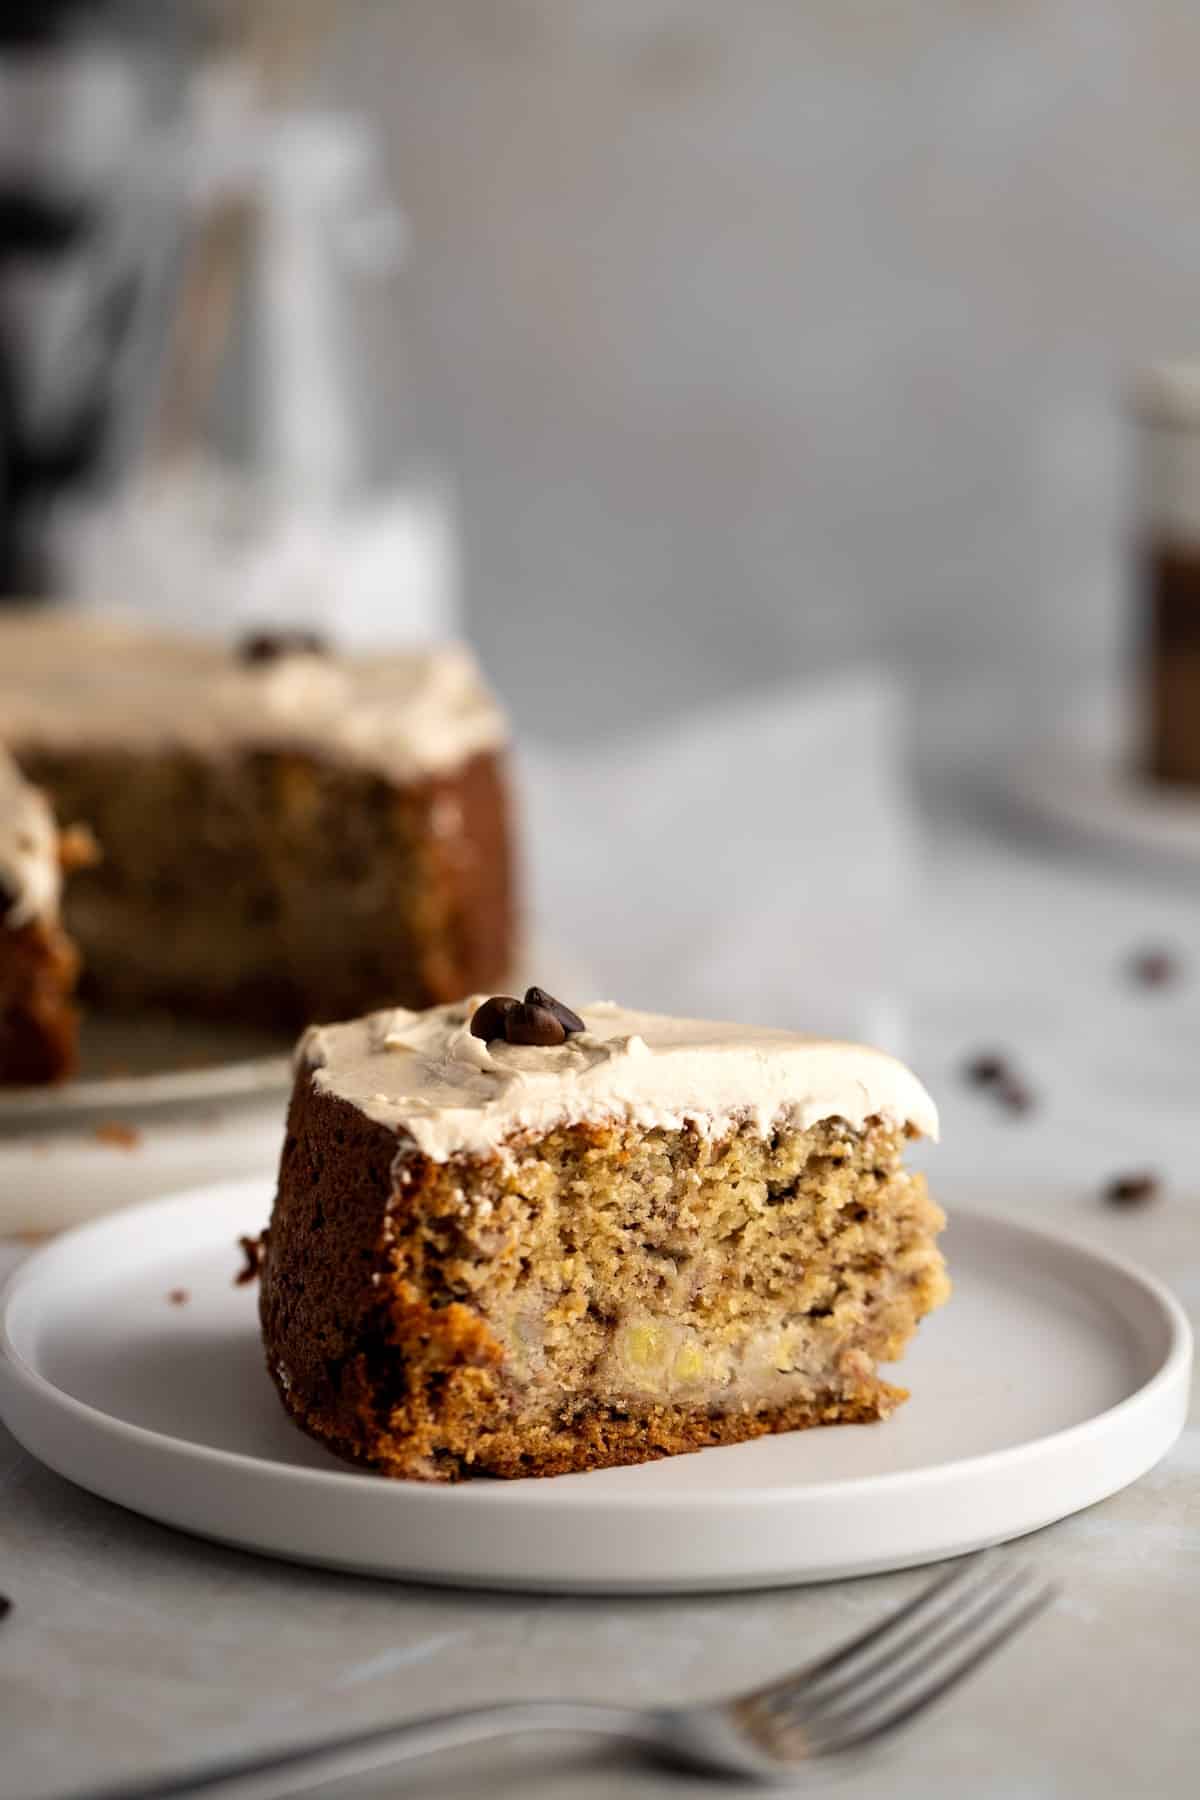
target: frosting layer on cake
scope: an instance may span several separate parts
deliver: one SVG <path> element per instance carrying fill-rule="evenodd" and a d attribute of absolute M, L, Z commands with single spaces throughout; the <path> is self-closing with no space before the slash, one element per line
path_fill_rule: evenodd
<path fill-rule="evenodd" d="M 502 746 L 507 738 L 506 724 L 469 651 L 458 643 L 364 657 L 300 651 L 257 662 L 243 661 L 224 644 L 157 633 L 124 619 L 67 613 L 18 614 L 0 620 L 0 741 L 41 749 L 114 748 L 183 748 L 214 756 L 245 746 L 307 750 L 406 780 L 455 768 L 477 753 Z"/>
<path fill-rule="evenodd" d="M 674 1018 L 598 1003 L 582 1009 L 586 1029 L 557 1047 L 530 1047 L 472 1037 L 469 1020 L 485 996 L 417 1013 L 395 1008 L 342 1024 L 312 1028 L 297 1051 L 318 1089 L 349 1101 L 371 1119 L 410 1137 L 419 1151 L 434 1161 L 496 1153 L 510 1138 L 559 1126 L 623 1118 L 643 1129 L 677 1130 L 688 1124 L 714 1136 L 747 1119 L 764 1133 L 782 1122 L 801 1131 L 835 1116 L 857 1131 L 871 1117 L 936 1138 L 937 1110 L 920 1081 L 899 1061 L 873 1048 L 777 1030 Z"/>
<path fill-rule="evenodd" d="M 57 832 L 51 809 L 42 792 L 25 781 L 11 758 L 0 745 L 0 924 L 16 929 L 36 919 L 57 918 L 61 886 Z"/>

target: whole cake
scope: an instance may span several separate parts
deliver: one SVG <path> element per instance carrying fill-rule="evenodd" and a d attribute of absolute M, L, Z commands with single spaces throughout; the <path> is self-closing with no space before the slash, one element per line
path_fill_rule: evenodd
<path fill-rule="evenodd" d="M 62 867 L 79 835 L 63 846 L 46 796 L 23 780 L 15 764 L 0 746 L 0 1084 L 36 1084 L 61 1079 L 73 1071 L 77 1054 L 78 1014 L 72 1001 L 78 970 L 78 953 L 59 922 Z"/>
<path fill-rule="evenodd" d="M 921 1317 L 947 1298 L 948 1284 L 935 1238 L 945 1219 L 902 1158 L 907 1138 L 937 1132 L 934 1104 L 909 1070 L 877 1050 L 790 1034 L 591 1006 L 579 1016 L 539 989 L 520 1002 L 502 995 L 415 1012 L 397 1009 L 310 1031 L 302 1039 L 273 1215 L 264 1247 L 260 1307 L 267 1364 L 289 1414 L 338 1453 L 392 1476 L 426 1480 L 547 1475 L 648 1459 L 810 1425 L 883 1419 L 906 1395 L 880 1377 L 877 1364 L 899 1357 Z"/>
<path fill-rule="evenodd" d="M 236 647 L 163 635 L 113 620 L 52 613 L 0 617 L 0 739 L 64 817 L 87 819 L 104 849 L 103 861 L 70 884 L 63 916 L 84 957 L 86 995 L 108 1007 L 161 1005 L 295 1031 L 313 1020 L 341 1017 L 380 1000 L 424 1006 L 504 978 L 513 950 L 512 862 L 505 767 L 506 725 L 468 653 L 459 645 L 370 657 L 337 656 L 306 634 L 258 634 Z"/>

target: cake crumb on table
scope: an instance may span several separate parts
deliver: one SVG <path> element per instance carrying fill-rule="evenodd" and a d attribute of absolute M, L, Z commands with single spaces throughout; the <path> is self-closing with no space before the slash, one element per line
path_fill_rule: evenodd
<path fill-rule="evenodd" d="M 178 1287 L 170 1290 L 166 1296 L 169 1303 L 178 1306 L 186 1304 L 190 1301 L 190 1292 L 187 1288 Z"/>
<path fill-rule="evenodd" d="M 132 1150 L 138 1147 L 142 1140 L 142 1134 L 136 1127 L 124 1122 L 113 1120 L 96 1124 L 92 1135 L 96 1141 L 113 1147 Z"/>

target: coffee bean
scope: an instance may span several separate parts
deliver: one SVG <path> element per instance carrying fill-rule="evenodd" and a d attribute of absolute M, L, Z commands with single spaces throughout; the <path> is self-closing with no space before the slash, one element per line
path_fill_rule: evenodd
<path fill-rule="evenodd" d="M 1036 1103 L 1032 1091 L 1011 1073 L 1007 1073 L 997 1087 L 997 1098 L 1006 1109 L 1016 1114 L 1022 1114 L 1031 1111 Z"/>
<path fill-rule="evenodd" d="M 989 1086 L 997 1084 L 1008 1077 L 1009 1071 L 1006 1059 L 998 1053 L 988 1052 L 975 1055 L 966 1064 L 963 1071 L 965 1078 L 970 1084 L 978 1086 Z"/>
<path fill-rule="evenodd" d="M 505 1018 L 505 1037 L 510 1044 L 546 1047 L 561 1045 L 565 1040 L 567 1033 L 564 1024 L 548 1008 L 528 1003 L 515 1004 Z"/>
<path fill-rule="evenodd" d="M 1151 947 L 1138 952 L 1130 959 L 1128 967 L 1131 978 L 1140 986 L 1155 989 L 1171 986 L 1181 977 L 1181 965 L 1176 956 L 1163 947 Z"/>
<path fill-rule="evenodd" d="M 1150 1172 L 1137 1172 L 1113 1178 L 1104 1189 L 1104 1199 L 1111 1205 L 1121 1207 L 1133 1207 L 1145 1204 L 1156 1197 L 1161 1189 L 1158 1178 Z"/>
<path fill-rule="evenodd" d="M 1000 1052 L 986 1052 L 975 1055 L 964 1065 L 963 1076 L 969 1084 L 988 1090 L 998 1104 L 1014 1114 L 1021 1114 L 1032 1110 L 1035 1104 L 1035 1095 L 1018 1074 L 1009 1060 Z"/>
<path fill-rule="evenodd" d="M 526 1004 L 544 1009 L 552 1014 L 562 1025 L 568 1035 L 586 1030 L 585 1022 L 577 1013 L 539 987 L 534 986 L 527 989 L 524 998 Z"/>
<path fill-rule="evenodd" d="M 514 996 L 495 996 L 481 1003 L 470 1020 L 470 1033 L 486 1042 L 505 1037 L 505 1025 L 508 1015 L 520 1004 Z"/>
<path fill-rule="evenodd" d="M 265 664 L 274 662 L 286 656 L 300 654 L 327 655 L 330 647 L 327 639 L 320 633 L 305 629 L 290 628 L 274 631 L 260 631 L 248 634 L 239 642 L 238 655 L 242 662 L 250 664 Z"/>

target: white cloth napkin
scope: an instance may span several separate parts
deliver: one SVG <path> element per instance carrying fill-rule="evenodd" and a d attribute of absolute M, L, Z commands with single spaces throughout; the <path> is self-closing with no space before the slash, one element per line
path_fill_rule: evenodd
<path fill-rule="evenodd" d="M 608 998 L 654 1010 L 773 1024 L 832 1035 L 870 1038 L 891 1049 L 901 1049 L 898 992 L 912 890 L 914 819 L 901 768 L 901 696 L 887 676 L 866 669 L 814 685 L 787 686 L 735 700 L 629 740 L 568 752 L 527 746 L 520 759 L 529 851 L 534 940 L 575 961 L 593 991 L 570 999 Z"/>

